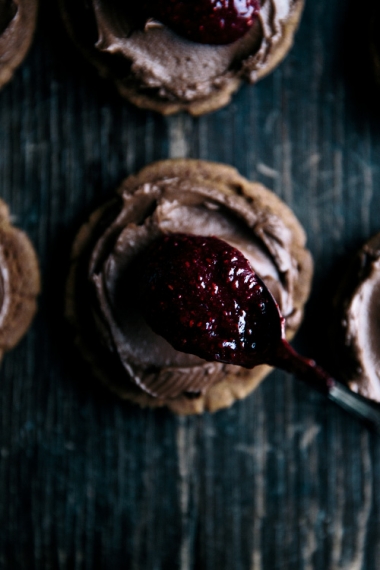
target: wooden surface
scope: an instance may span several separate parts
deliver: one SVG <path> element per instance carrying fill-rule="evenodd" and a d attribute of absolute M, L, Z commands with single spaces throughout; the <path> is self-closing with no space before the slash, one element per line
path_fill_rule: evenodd
<path fill-rule="evenodd" d="M 196 120 L 183 115 L 167 118 L 134 109 L 123 101 L 82 60 L 68 42 L 50 2 L 43 3 L 39 27 L 32 50 L 12 82 L 0 94 L 0 195 L 9 203 L 16 223 L 30 234 L 40 256 L 43 284 L 39 315 L 22 343 L 3 360 L 0 376 L 0 569 L 267 570 L 377 570 L 380 566 L 380 439 L 290 376 L 280 372 L 273 373 L 251 397 L 218 414 L 180 419 L 165 411 L 154 412 L 123 404 L 97 386 L 74 350 L 62 316 L 63 294 L 71 242 L 80 224 L 91 211 L 109 197 L 123 177 L 155 159 L 178 156 L 198 157 L 232 164 L 252 180 L 259 180 L 280 195 L 294 210 L 305 227 L 316 267 L 312 296 L 296 345 L 329 367 L 335 348 L 327 341 L 331 297 L 347 260 L 362 242 L 380 229 L 380 121 L 373 108 L 376 97 L 367 73 L 365 48 L 358 56 L 361 29 L 359 9 L 337 0 L 308 1 L 294 49 L 283 65 L 255 87 L 244 86 L 226 109 Z"/>

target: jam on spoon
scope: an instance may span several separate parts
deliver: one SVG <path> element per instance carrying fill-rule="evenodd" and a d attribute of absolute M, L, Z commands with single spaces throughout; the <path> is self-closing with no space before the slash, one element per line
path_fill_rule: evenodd
<path fill-rule="evenodd" d="M 142 5 L 144 14 L 161 22 L 180 35 L 194 42 L 220 45 L 231 43 L 242 37 L 252 26 L 260 9 L 258 0 L 144 0 Z"/>
<path fill-rule="evenodd" d="M 175 233 L 165 235 L 153 243 L 144 259 L 145 263 L 141 278 L 142 309 L 148 323 L 154 331 L 164 337 L 177 350 L 194 354 L 208 361 L 218 361 L 250 368 L 260 364 L 268 364 L 296 374 L 309 385 L 326 395 L 330 399 L 380 432 L 380 407 L 355 393 L 334 379 L 314 362 L 297 354 L 285 339 L 285 321 L 274 298 L 240 251 L 218 238 Z"/>

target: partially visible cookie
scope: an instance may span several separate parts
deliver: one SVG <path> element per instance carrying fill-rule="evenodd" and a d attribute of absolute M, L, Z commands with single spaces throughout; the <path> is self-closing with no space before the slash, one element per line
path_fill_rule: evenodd
<path fill-rule="evenodd" d="M 303 8 L 304 0 L 261 0 L 259 16 L 252 28 L 241 38 L 227 45 L 213 45 L 200 43 L 183 38 L 163 24 L 147 20 L 145 27 L 135 25 L 133 14 L 133 4 L 116 0 L 60 0 L 63 19 L 70 36 L 88 59 L 95 65 L 102 76 L 113 80 L 120 94 L 138 107 L 153 110 L 166 115 L 184 111 L 196 116 L 221 108 L 229 102 L 233 93 L 238 89 L 243 80 L 254 83 L 272 71 L 290 50 Z"/>
<path fill-rule="evenodd" d="M 22 62 L 31 44 L 33 37 L 36 25 L 38 6 L 38 0 L 4 0 L 0 2 L 0 88 L 11 79 L 15 70 Z"/>
<path fill-rule="evenodd" d="M 137 302 L 139 285 L 134 268 L 150 244 L 163 233 L 183 232 L 192 234 L 217 236 L 240 250 L 274 295 L 286 320 L 286 336 L 291 339 L 301 323 L 304 304 L 308 298 L 312 273 L 311 255 L 305 247 L 305 233 L 291 210 L 274 194 L 259 184 L 245 180 L 233 167 L 211 162 L 180 159 L 154 163 L 123 182 L 115 198 L 95 212 L 79 232 L 73 246 L 71 267 L 67 287 L 66 314 L 74 329 L 77 344 L 98 378 L 120 397 L 148 407 L 166 406 L 178 414 L 200 413 L 226 407 L 250 393 L 270 370 L 268 366 L 258 366 L 250 370 L 237 366 L 205 361 L 195 356 L 177 351 L 147 325 Z M 163 385 L 168 396 L 159 396 L 149 387 Z"/>
<path fill-rule="evenodd" d="M 36 298 L 40 290 L 40 278 L 37 258 L 33 247 L 25 233 L 11 225 L 7 205 L 0 199 L 0 357 L 15 346 L 28 329 L 37 309 Z"/>
<path fill-rule="evenodd" d="M 370 399 L 380 402 L 380 233 L 370 238 L 357 253 L 350 264 L 334 300 L 335 316 L 332 334 L 333 342 L 339 373 L 346 381 L 351 389 Z"/>

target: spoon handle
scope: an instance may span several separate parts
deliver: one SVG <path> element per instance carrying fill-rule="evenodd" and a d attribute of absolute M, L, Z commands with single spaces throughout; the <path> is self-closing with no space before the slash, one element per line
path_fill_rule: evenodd
<path fill-rule="evenodd" d="M 363 422 L 371 429 L 380 434 L 380 405 L 375 402 L 372 402 L 356 393 L 351 391 L 348 387 L 334 380 L 329 389 L 328 398 L 342 408 L 354 415 Z"/>
<path fill-rule="evenodd" d="M 330 400 L 359 419 L 371 429 L 380 434 L 380 405 L 352 391 L 347 387 L 333 378 L 323 369 L 312 360 L 303 357 L 296 352 L 289 344 L 286 340 L 282 339 L 278 348 L 273 364 L 277 367 L 294 374 L 308 385 L 322 393 Z"/>

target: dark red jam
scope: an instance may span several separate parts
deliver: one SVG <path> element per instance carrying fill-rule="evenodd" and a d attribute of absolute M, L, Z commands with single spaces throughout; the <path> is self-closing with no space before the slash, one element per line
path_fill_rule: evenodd
<path fill-rule="evenodd" d="M 152 245 L 145 260 L 142 281 L 142 309 L 148 323 L 154 331 L 164 337 L 177 350 L 195 354 L 206 360 L 225 362 L 251 368 L 259 364 L 273 361 L 273 353 L 281 340 L 281 317 L 274 299 L 241 252 L 218 238 L 181 234 L 170 234 L 162 237 Z"/>
<path fill-rule="evenodd" d="M 260 8 L 258 0 L 144 0 L 143 5 L 144 13 L 160 21 L 180 35 L 194 42 L 210 44 L 226 44 L 231 43 L 245 35 L 252 26 L 256 18 Z"/>

